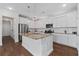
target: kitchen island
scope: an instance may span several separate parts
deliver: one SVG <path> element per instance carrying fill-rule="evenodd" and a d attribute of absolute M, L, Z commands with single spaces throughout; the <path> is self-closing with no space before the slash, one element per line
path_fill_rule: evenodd
<path fill-rule="evenodd" d="M 29 51 L 32 55 L 37 56 L 46 56 L 50 54 L 53 50 L 53 35 L 52 34 L 38 33 L 26 33 L 24 34 L 25 33 L 21 34 L 22 36 L 22 46 Z"/>

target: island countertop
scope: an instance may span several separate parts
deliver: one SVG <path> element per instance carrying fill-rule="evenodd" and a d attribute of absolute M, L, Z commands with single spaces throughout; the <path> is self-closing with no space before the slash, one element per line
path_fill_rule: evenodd
<path fill-rule="evenodd" d="M 51 35 L 52 34 L 41 33 L 37 33 L 30 32 L 26 33 L 20 33 L 20 35 L 29 37 L 30 38 L 35 39 L 39 39 L 47 37 Z"/>

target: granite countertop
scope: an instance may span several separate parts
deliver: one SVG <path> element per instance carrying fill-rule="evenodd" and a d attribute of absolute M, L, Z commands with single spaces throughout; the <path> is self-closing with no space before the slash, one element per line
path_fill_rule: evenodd
<path fill-rule="evenodd" d="M 27 33 L 21 33 L 21 35 L 29 37 L 33 39 L 40 39 L 50 36 L 51 34 L 39 33 L 34 33 L 31 32 Z"/>

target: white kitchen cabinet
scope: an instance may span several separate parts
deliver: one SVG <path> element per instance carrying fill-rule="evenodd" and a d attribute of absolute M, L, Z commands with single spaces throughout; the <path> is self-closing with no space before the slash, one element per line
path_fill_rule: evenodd
<path fill-rule="evenodd" d="M 76 20 L 77 17 L 76 14 L 77 16 L 76 11 L 74 11 L 69 14 L 67 14 L 66 21 L 66 27 L 77 27 L 77 23 L 76 25 L 77 22 L 77 18 Z"/>
<path fill-rule="evenodd" d="M 75 47 L 77 47 L 77 36 L 75 35 L 68 35 L 68 46 Z"/>
<path fill-rule="evenodd" d="M 68 35 L 59 34 L 54 34 L 54 41 L 61 44 L 67 45 L 67 41 L 68 43 L 67 39 L 68 41 L 67 36 Z"/>
<path fill-rule="evenodd" d="M 77 48 L 77 36 L 72 34 L 54 34 L 54 42 L 55 42 L 65 45 L 72 47 Z"/>
<path fill-rule="evenodd" d="M 52 35 L 48 35 L 50 36 L 38 39 L 34 39 L 30 37 L 26 36 L 22 36 L 22 40 L 23 38 L 22 42 L 22 46 L 29 51 L 32 55 L 39 56 L 46 56 L 50 54 L 51 52 L 52 50 L 53 52 L 53 36 Z"/>
<path fill-rule="evenodd" d="M 56 27 L 76 27 L 77 26 L 76 21 L 77 21 L 76 18 L 76 11 L 71 11 L 73 12 L 70 12 L 66 14 L 56 17 L 52 17 L 53 23 L 55 28 Z"/>
<path fill-rule="evenodd" d="M 66 18 L 65 20 L 66 16 L 59 16 L 61 17 L 57 17 L 53 19 L 53 23 L 54 27 L 66 27 Z"/>

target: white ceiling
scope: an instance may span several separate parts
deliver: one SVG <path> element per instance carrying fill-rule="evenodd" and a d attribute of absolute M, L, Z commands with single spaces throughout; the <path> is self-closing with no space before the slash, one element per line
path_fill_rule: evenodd
<path fill-rule="evenodd" d="M 52 16 L 63 13 L 68 12 L 70 12 L 72 10 L 76 10 L 77 4 L 75 3 L 65 3 L 67 6 L 64 7 L 62 6 L 64 3 L 1 3 L 0 6 L 0 8 L 7 9 L 7 7 L 10 7 L 14 9 L 12 10 L 22 14 L 32 16 Z M 30 8 L 27 7 L 30 6 Z"/>

